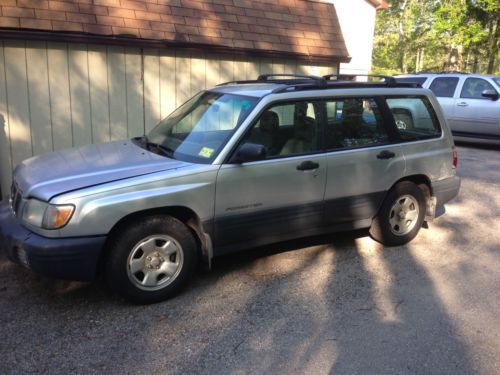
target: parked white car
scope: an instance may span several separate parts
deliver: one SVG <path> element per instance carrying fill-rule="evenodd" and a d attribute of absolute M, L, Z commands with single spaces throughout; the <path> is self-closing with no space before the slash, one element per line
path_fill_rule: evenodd
<path fill-rule="evenodd" d="M 500 76 L 459 73 L 441 73 L 437 74 L 425 73 L 414 74 L 396 75 L 397 82 L 413 82 L 421 84 L 425 88 L 429 88 L 436 96 L 442 108 L 455 140 L 481 143 L 500 144 Z"/>

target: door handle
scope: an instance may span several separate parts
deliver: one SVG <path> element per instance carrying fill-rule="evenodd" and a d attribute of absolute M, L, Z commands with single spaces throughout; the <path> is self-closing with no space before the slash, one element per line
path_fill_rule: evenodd
<path fill-rule="evenodd" d="M 300 171 L 312 170 L 320 168 L 319 167 L 319 163 L 308 160 L 309 161 L 303 161 L 301 164 L 297 165 L 296 169 Z"/>
<path fill-rule="evenodd" d="M 469 104 L 465 102 L 461 102 L 456 105 L 462 107 L 467 107 L 468 105 Z"/>
<path fill-rule="evenodd" d="M 383 150 L 385 151 L 381 151 L 378 155 L 377 153 L 377 158 L 380 159 L 390 159 L 394 157 L 395 157 L 395 153 L 392 152 L 387 150 Z"/>

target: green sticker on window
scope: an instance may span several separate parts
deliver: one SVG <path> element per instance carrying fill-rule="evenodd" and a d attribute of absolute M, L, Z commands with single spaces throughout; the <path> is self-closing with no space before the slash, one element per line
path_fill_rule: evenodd
<path fill-rule="evenodd" d="M 208 147 L 204 147 L 200 150 L 199 155 L 206 158 L 210 158 L 212 155 L 214 151 L 214 149 Z"/>

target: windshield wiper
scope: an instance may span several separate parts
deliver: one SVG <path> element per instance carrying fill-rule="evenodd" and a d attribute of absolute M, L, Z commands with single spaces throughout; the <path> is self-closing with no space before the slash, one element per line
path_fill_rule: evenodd
<path fill-rule="evenodd" d="M 157 154 L 162 154 L 168 157 L 173 158 L 173 157 L 175 150 L 161 144 L 156 143 L 148 141 L 146 141 L 145 144 L 147 149 L 152 151 L 155 150 Z"/>

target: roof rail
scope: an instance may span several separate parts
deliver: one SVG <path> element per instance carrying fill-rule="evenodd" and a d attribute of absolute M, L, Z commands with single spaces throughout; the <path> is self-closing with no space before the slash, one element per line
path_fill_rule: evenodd
<path fill-rule="evenodd" d="M 361 77 L 366 77 L 371 78 L 371 77 L 383 79 L 386 83 L 388 87 L 392 87 L 396 86 L 397 83 L 394 77 L 390 76 L 374 74 L 357 74 L 352 76 Z M 331 80 L 332 77 L 339 77 L 343 75 L 339 74 L 330 74 L 328 75 L 324 75 L 323 78 L 327 80 Z"/>
<path fill-rule="evenodd" d="M 326 80 L 324 77 L 312 75 L 296 74 L 264 74 L 258 76 L 257 81 L 270 81 L 270 77 L 272 81 L 276 81 L 275 77 L 287 77 L 287 79 L 292 78 L 297 78 L 301 79 L 312 80 L 321 85 L 326 85 Z M 282 80 L 277 80 L 280 81 L 284 81 Z"/>
<path fill-rule="evenodd" d="M 305 84 L 315 84 L 316 86 L 325 87 L 327 83 L 324 77 L 319 76 L 299 74 L 263 74 L 258 76 L 256 80 L 239 80 L 221 83 L 216 86 L 222 86 L 232 84 L 244 84 L 267 83 L 273 83 L 290 85 Z"/>
<path fill-rule="evenodd" d="M 401 73 L 396 75 L 404 75 L 409 74 L 413 75 L 426 74 L 462 74 L 466 75 L 473 74 L 468 72 L 454 71 L 441 71 L 437 72 L 433 71 L 418 71 L 420 72 L 412 73 Z"/>
<path fill-rule="evenodd" d="M 294 91 L 310 90 L 330 88 L 343 88 L 366 87 L 379 87 L 383 86 L 388 87 L 422 87 L 417 83 L 407 83 L 397 82 L 395 78 L 391 76 L 379 75 L 356 75 L 371 77 L 382 78 L 382 81 L 362 82 L 358 81 L 330 80 L 334 77 L 339 77 L 339 74 L 332 74 L 321 77 L 320 76 L 296 74 L 264 74 L 258 76 L 257 80 L 248 80 L 225 82 L 216 86 L 223 86 L 233 84 L 259 84 L 268 83 L 277 84 L 278 86 L 272 90 L 272 93 L 280 93 Z"/>

